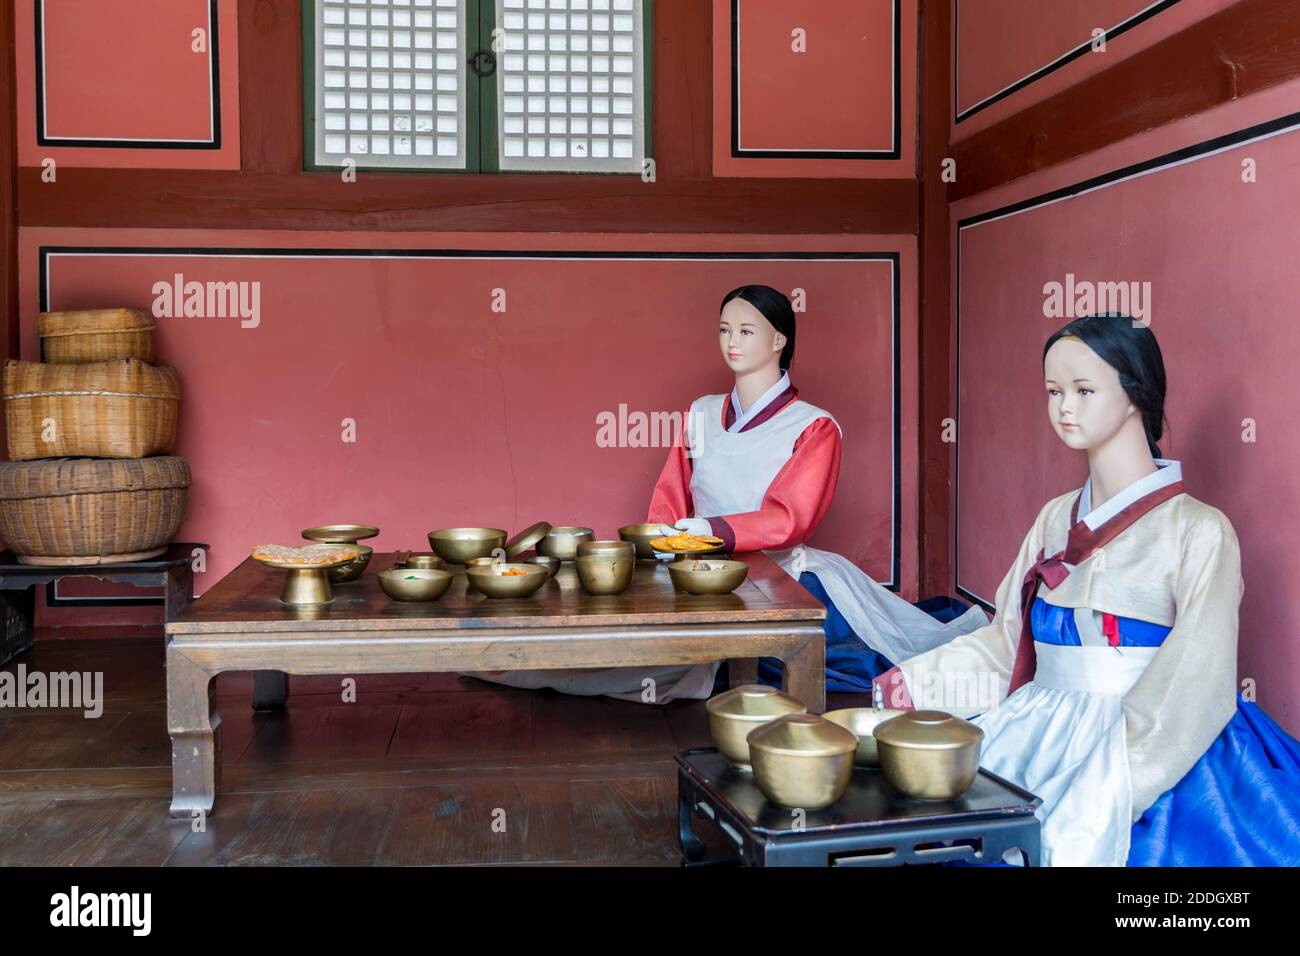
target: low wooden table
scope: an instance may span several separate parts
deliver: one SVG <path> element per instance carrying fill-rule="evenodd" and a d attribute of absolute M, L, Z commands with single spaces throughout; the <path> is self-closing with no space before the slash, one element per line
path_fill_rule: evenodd
<path fill-rule="evenodd" d="M 521 599 L 490 599 L 468 590 L 463 570 L 437 603 L 394 603 L 379 588 L 376 572 L 393 566 L 394 554 L 376 553 L 360 580 L 333 586 L 333 603 L 317 608 L 286 606 L 279 599 L 284 573 L 248 558 L 166 626 L 168 721 L 173 747 L 173 817 L 187 817 L 212 810 L 220 781 L 219 727 L 213 678 L 222 671 L 255 670 L 255 707 L 282 707 L 288 692 L 285 675 L 387 673 L 669 665 L 732 661 L 732 683 L 755 682 L 759 656 L 783 660 L 785 689 L 818 714 L 825 709 L 823 605 L 762 552 L 737 555 L 751 565 L 748 578 L 733 594 L 701 597 L 674 590 L 664 563 L 638 560 L 631 585 L 622 595 L 597 597 L 584 593 L 569 562 L 533 596 Z"/>

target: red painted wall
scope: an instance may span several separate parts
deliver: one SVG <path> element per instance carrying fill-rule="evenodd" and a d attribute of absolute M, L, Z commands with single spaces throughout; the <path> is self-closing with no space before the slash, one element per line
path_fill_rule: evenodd
<path fill-rule="evenodd" d="M 1300 159 L 1300 84 L 1292 83 L 1140 137 L 953 206 L 953 223 L 960 260 L 956 274 L 959 418 L 959 469 L 956 489 L 957 585 L 989 600 L 1038 510 L 1047 499 L 1084 483 L 1087 460 L 1062 446 L 1048 425 L 1041 376 L 1041 348 L 1048 334 L 1068 320 L 1044 317 L 1044 284 L 1055 280 L 1151 282 L 1151 327 L 1162 344 L 1170 381 L 1165 456 L 1182 460 L 1188 492 L 1226 512 L 1241 540 L 1245 586 L 1240 635 L 1240 676 L 1257 681 L 1259 701 L 1293 731 L 1300 729 L 1300 612 L 1290 588 L 1300 575 L 1300 558 L 1286 535 L 1300 525 L 1300 461 L 1292 418 L 1300 334 L 1287 309 L 1300 278 L 1294 262 L 1295 209 L 1300 207 L 1300 184 L 1292 173 Z M 1148 173 L 1113 182 L 1064 201 L 1044 203 L 975 225 L 974 217 L 1232 133 L 1249 140 L 1221 151 L 1174 158 Z M 1243 182 L 1243 162 L 1253 161 L 1258 181 Z M 1246 419 L 1255 422 L 1256 442 L 1242 442 Z M 1279 119 L 1285 133 L 1274 130 L 1252 128 Z"/>
<path fill-rule="evenodd" d="M 318 523 L 367 522 L 384 529 L 373 544 L 380 549 L 425 549 L 425 532 L 438 527 L 486 524 L 516 531 L 534 521 L 587 524 L 608 537 L 622 524 L 642 521 L 666 447 L 599 448 L 596 417 L 602 412 L 680 412 L 699 394 L 728 391 L 732 383 L 717 351 L 715 319 L 724 292 L 751 281 L 807 291 L 793 375 L 803 397 L 832 411 L 846 433 L 843 472 L 836 500 L 814 543 L 851 557 L 882 582 L 892 579 L 892 546 L 898 549 L 902 590 L 915 589 L 915 370 L 909 360 L 895 383 L 895 345 L 905 357 L 915 352 L 914 246 L 897 237 L 628 237 L 425 236 L 401 236 L 400 247 L 483 250 L 473 257 L 274 256 L 256 249 L 396 249 L 394 235 L 23 229 L 21 236 L 22 354 L 36 358 L 41 246 L 83 249 L 47 257 L 48 307 L 59 309 L 113 305 L 152 306 L 154 284 L 182 273 L 187 281 L 260 282 L 260 323 L 244 328 L 239 317 L 160 318 L 159 359 L 179 367 L 184 387 L 178 453 L 189 461 L 196 478 L 181 538 L 213 544 L 200 592 L 241 560 L 255 543 L 296 541 L 302 528 Z M 89 247 L 158 248 L 195 249 L 195 254 L 104 255 Z M 576 249 L 620 254 L 613 259 L 566 258 Z M 341 440 L 344 418 L 356 420 L 356 443 Z M 491 311 L 495 288 L 505 290 L 507 313 Z M 245 249 L 239 256 L 204 255 L 200 250 Z M 705 254 L 692 258 L 656 258 L 662 252 Z M 894 294 L 901 313 L 895 342 Z M 884 258 L 852 258 L 858 252 L 886 254 Z M 896 399 L 900 444 L 894 452 Z"/>
<path fill-rule="evenodd" d="M 914 177 L 917 97 L 917 0 L 820 0 L 815 4 L 786 0 L 713 0 L 713 172 L 715 176 L 873 178 Z M 875 153 L 870 158 L 844 158 L 831 155 L 841 149 Z M 803 30 L 807 52 L 794 52 L 792 30 Z M 738 123 L 739 156 L 733 154 L 733 112 Z M 733 26 L 738 26 L 735 48 L 739 58 L 733 57 Z M 790 155 L 768 156 L 767 151 L 784 151 Z M 743 155 L 750 150 L 765 151 L 761 156 Z"/>
<path fill-rule="evenodd" d="M 40 166 L 48 158 L 70 167 L 108 167 L 234 169 L 240 165 L 237 0 L 217 0 L 215 18 L 210 0 L 41 0 L 43 31 L 37 33 L 36 6 L 29 0 L 11 0 L 15 5 L 19 165 Z M 192 30 L 205 30 L 206 52 L 194 52 Z M 170 147 L 145 149 L 125 145 L 140 140 L 151 142 L 174 141 Z M 38 108 L 43 111 L 49 144 L 38 142 Z M 37 69 L 37 43 L 41 46 L 41 70 Z M 78 141 L 77 145 L 60 144 L 65 138 Z M 214 50 L 218 69 L 213 83 Z"/>
<path fill-rule="evenodd" d="M 1237 1 L 1231 0 L 977 0 L 952 0 L 953 46 L 956 98 L 951 140 L 958 141 L 1107 68 Z M 1086 52 L 1068 62 L 1058 62 L 1082 44 L 1091 42 L 1093 29 L 1106 29 L 1109 34 L 1105 52 Z M 1012 93 L 975 111 L 1002 91 L 1032 77 L 1032 81 Z M 1126 27 L 1130 20 L 1142 20 Z"/>

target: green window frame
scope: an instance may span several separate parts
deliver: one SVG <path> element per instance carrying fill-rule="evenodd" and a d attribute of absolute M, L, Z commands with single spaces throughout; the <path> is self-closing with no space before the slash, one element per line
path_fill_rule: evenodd
<path fill-rule="evenodd" d="M 358 171 L 377 172 L 641 174 L 653 151 L 653 0 L 303 0 L 302 26 L 304 169 L 337 172 L 351 159 Z M 446 14 L 456 13 L 454 28 Z"/>

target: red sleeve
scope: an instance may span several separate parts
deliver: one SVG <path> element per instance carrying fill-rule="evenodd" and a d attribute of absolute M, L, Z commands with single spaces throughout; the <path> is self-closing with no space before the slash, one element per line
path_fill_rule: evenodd
<path fill-rule="evenodd" d="M 662 523 L 673 524 L 680 519 L 693 515 L 693 503 L 690 488 L 692 465 L 683 442 L 683 434 L 691 412 L 688 408 L 667 459 L 652 492 L 646 523 Z"/>
<path fill-rule="evenodd" d="M 899 667 L 896 666 L 873 679 L 873 696 L 876 689 L 881 691 L 882 706 L 887 709 L 902 710 L 914 710 L 914 704 L 902 673 Z"/>
<path fill-rule="evenodd" d="M 841 457 L 841 440 L 838 426 L 827 416 L 811 423 L 794 443 L 791 457 L 772 481 L 757 512 L 708 517 L 715 535 L 723 539 L 729 550 L 745 552 L 770 549 L 786 549 L 806 541 L 819 525 L 830 505 L 837 483 Z"/>

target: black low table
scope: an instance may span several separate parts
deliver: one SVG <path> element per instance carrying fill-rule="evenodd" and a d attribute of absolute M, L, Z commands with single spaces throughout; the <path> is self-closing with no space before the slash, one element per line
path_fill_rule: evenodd
<path fill-rule="evenodd" d="M 11 551 L 0 551 L 0 613 L 3 617 L 0 632 L 0 666 L 30 648 L 33 642 L 36 586 L 42 584 L 49 586 L 61 579 L 71 577 L 90 577 L 127 583 L 140 587 L 162 587 L 162 599 L 146 598 L 115 603 L 158 603 L 163 607 L 164 621 L 169 621 L 193 600 L 193 562 L 195 549 L 208 549 L 207 544 L 175 542 L 162 554 L 150 559 L 112 564 L 94 564 L 70 566 L 37 566 L 20 563 Z"/>
<path fill-rule="evenodd" d="M 1042 800 L 982 768 L 971 789 L 954 801 L 925 801 L 906 798 L 887 784 L 879 770 L 856 768 L 848 790 L 836 805 L 803 815 L 768 802 L 749 773 L 738 771 L 714 748 L 688 750 L 678 755 L 679 837 L 686 867 L 722 862 L 705 859 L 705 847 L 691 828 L 695 814 L 712 821 L 735 846 L 741 864 L 757 866 L 888 866 L 963 861 L 976 864 L 1001 861 L 1005 850 L 1021 848 L 1029 865 L 1039 865 L 1040 825 L 1033 812 Z"/>

